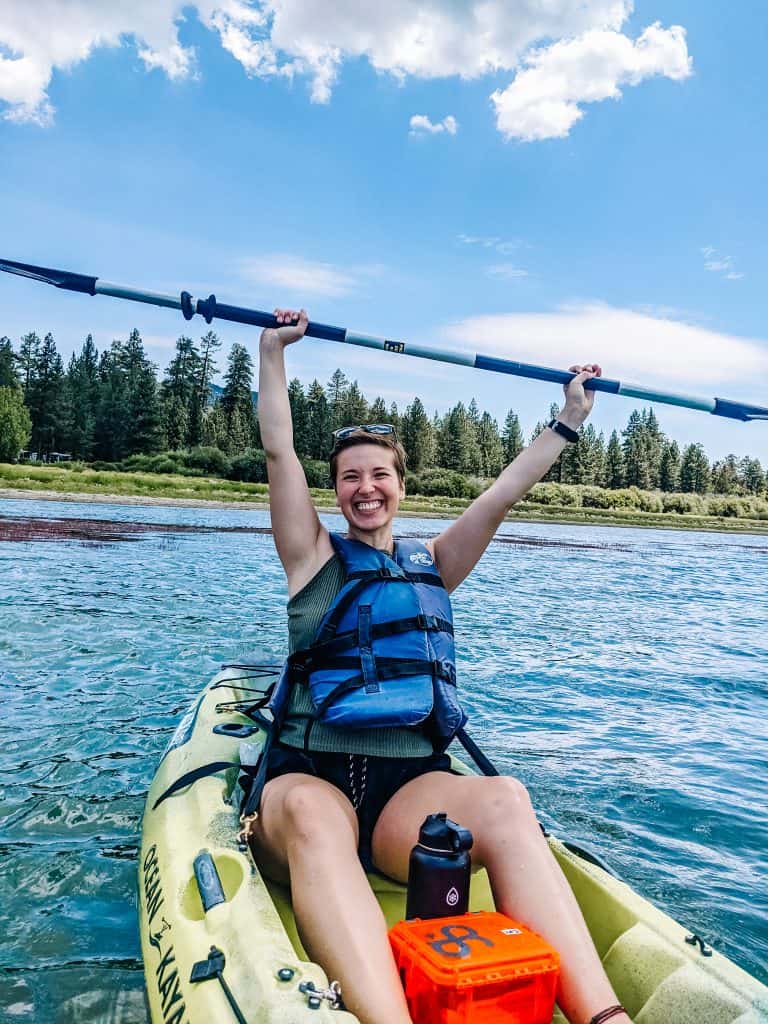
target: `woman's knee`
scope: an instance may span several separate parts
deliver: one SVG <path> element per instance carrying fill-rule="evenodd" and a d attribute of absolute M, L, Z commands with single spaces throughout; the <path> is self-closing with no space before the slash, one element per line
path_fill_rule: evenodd
<path fill-rule="evenodd" d="M 294 784 L 283 797 L 282 822 L 286 843 L 297 842 L 310 844 L 315 852 L 321 844 L 340 845 L 347 838 L 356 845 L 357 841 L 357 824 L 353 809 L 342 793 L 334 791 L 329 785 L 313 780 Z"/>
<path fill-rule="evenodd" d="M 482 832 L 495 831 L 500 828 L 506 829 L 513 825 L 521 827 L 536 821 L 529 794 L 525 786 L 518 780 L 512 777 L 499 776 L 482 779 L 482 789 L 478 796 L 476 805 Z"/>

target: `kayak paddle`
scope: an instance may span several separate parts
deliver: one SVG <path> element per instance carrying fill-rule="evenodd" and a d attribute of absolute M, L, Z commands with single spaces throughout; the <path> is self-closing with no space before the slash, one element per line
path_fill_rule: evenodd
<path fill-rule="evenodd" d="M 266 312 L 219 303 L 213 294 L 206 299 L 196 299 L 184 290 L 179 296 L 156 293 L 110 282 L 95 277 L 7 260 L 0 260 L 0 270 L 47 283 L 59 288 L 93 295 L 100 294 L 180 310 L 187 320 L 200 313 L 209 325 L 213 318 L 265 328 L 275 328 L 279 326 L 274 315 Z M 575 373 L 479 354 L 460 353 L 450 350 L 422 346 L 356 332 L 343 328 L 310 322 L 306 334 L 312 337 L 486 370 L 566 385 L 573 379 Z M 595 378 L 585 383 L 587 389 L 693 409 L 743 421 L 768 419 L 768 408 L 720 398 L 704 398 L 662 391 L 606 378 Z"/>

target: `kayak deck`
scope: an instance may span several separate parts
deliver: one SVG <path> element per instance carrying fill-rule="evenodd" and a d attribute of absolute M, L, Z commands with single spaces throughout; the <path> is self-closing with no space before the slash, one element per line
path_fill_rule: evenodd
<path fill-rule="evenodd" d="M 212 945 L 225 955 L 223 978 L 248 1024 L 355 1024 L 357 1018 L 348 1012 L 331 1010 L 327 1003 L 314 1010 L 299 984 L 310 981 L 321 990 L 329 983 L 321 967 L 311 962 L 300 944 L 288 889 L 261 877 L 249 853 L 238 847 L 238 815 L 232 799 L 243 742 L 252 756 L 261 743 L 261 732 L 244 739 L 212 732 L 221 723 L 248 725 L 248 720 L 229 705 L 238 699 L 252 699 L 256 683 L 247 667 L 225 668 L 203 692 L 179 725 L 148 793 L 139 866 L 139 919 L 149 1007 L 153 1024 L 227 1024 L 235 1018 L 218 977 L 191 983 L 192 966 L 206 959 Z M 576 856 L 552 836 L 548 841 L 574 892 L 609 977 L 636 1024 L 767 1024 L 768 989 L 717 952 L 707 955 L 686 941 L 688 931 L 601 868 Z M 210 854 L 220 879 L 224 901 L 204 910 L 192 862 L 203 849 Z M 390 927 L 404 917 L 405 888 L 374 874 L 369 878 Z M 470 909 L 494 909 L 487 876 L 481 869 L 473 874 Z M 183 787 L 155 807 L 157 801 L 174 781 L 206 764 L 231 765 Z M 556 1013 L 555 1022 L 565 1024 L 565 1018 Z"/>

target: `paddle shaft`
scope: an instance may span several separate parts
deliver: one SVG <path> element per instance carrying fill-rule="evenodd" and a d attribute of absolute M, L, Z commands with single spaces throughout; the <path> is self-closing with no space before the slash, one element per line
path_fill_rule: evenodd
<path fill-rule="evenodd" d="M 182 292 L 179 297 L 137 289 L 85 275 L 0 259 L 0 270 L 27 277 L 65 289 L 94 295 L 99 294 L 180 310 L 188 321 L 198 313 L 210 324 L 214 318 L 263 328 L 280 328 L 274 315 L 263 311 L 219 303 L 213 294 L 206 299 L 195 299 L 187 292 Z M 461 353 L 453 350 L 421 346 L 357 332 L 325 324 L 310 322 L 305 333 L 311 337 L 468 367 L 566 385 L 575 377 L 573 372 L 477 354 Z M 587 389 L 697 410 L 744 421 L 755 419 L 768 420 L 768 408 L 720 398 L 704 398 L 654 389 L 604 378 L 594 378 L 584 383 Z"/>

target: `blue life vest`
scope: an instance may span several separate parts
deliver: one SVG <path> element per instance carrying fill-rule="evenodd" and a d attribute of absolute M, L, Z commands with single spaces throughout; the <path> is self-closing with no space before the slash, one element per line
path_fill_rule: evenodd
<path fill-rule="evenodd" d="M 308 685 L 314 711 L 312 721 L 349 729 L 421 725 L 436 750 L 443 751 L 467 721 L 457 699 L 452 613 L 449 597 L 428 548 L 416 540 L 397 540 L 392 558 L 365 543 L 330 534 L 332 545 L 341 560 L 345 574 L 345 581 L 317 630 L 310 647 L 289 657 L 290 684 L 300 681 Z M 275 694 L 278 704 L 287 699 L 288 679 L 282 680 Z M 308 747 L 310 722 L 305 740 Z"/>

